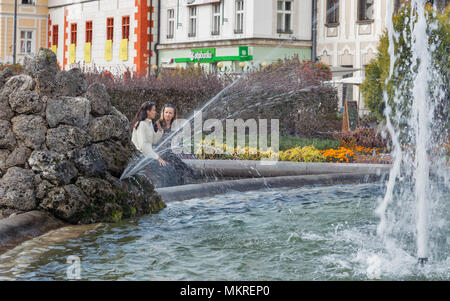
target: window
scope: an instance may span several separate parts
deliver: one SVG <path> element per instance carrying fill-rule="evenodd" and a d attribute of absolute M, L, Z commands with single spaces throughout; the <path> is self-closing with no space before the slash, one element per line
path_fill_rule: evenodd
<path fill-rule="evenodd" d="M 277 0 L 277 33 L 292 33 L 292 16 L 292 1 L 279 0 L 278 2 Z"/>
<path fill-rule="evenodd" d="M 235 4 L 236 13 L 235 26 L 235 34 L 243 33 L 244 14 L 244 1 L 242 0 L 237 0 Z"/>
<path fill-rule="evenodd" d="M 329 24 L 335 24 L 339 23 L 339 0 L 327 0 L 327 14 L 326 23 Z"/>
<path fill-rule="evenodd" d="M 26 54 L 30 54 L 31 52 L 33 36 L 33 31 L 23 31 L 23 29 L 20 33 L 20 49 L 21 53 Z"/>
<path fill-rule="evenodd" d="M 359 21 L 372 20 L 373 18 L 373 1 L 375 0 L 359 0 L 358 15 L 358 19 Z"/>
<path fill-rule="evenodd" d="M 129 40 L 129 35 L 130 21 L 130 17 L 128 16 L 123 16 L 122 19 L 122 39 L 126 39 Z"/>
<path fill-rule="evenodd" d="M 22 0 L 22 2 L 20 3 L 24 4 L 33 5 L 34 4 L 34 0 Z"/>
<path fill-rule="evenodd" d="M 174 9 L 169 9 L 168 12 L 168 30 L 167 37 L 168 39 L 173 38 L 174 34 L 174 30 L 175 18 Z"/>
<path fill-rule="evenodd" d="M 218 35 L 220 34 L 220 30 L 221 8 L 220 4 L 214 4 L 213 7 L 213 23 L 211 35 Z"/>
<path fill-rule="evenodd" d="M 195 37 L 196 35 L 196 27 L 197 23 L 196 8 L 195 6 L 193 7 L 189 7 L 189 28 L 188 37 Z"/>
<path fill-rule="evenodd" d="M 52 30 L 52 45 L 56 45 L 54 46 L 58 47 L 58 25 L 53 25 Z"/>
<path fill-rule="evenodd" d="M 72 23 L 71 26 L 71 44 L 75 44 L 76 46 L 77 42 L 77 23 Z"/>
<path fill-rule="evenodd" d="M 344 84 L 343 87 L 342 94 L 343 92 L 342 97 L 343 102 L 346 100 L 353 100 L 353 85 L 351 84 Z M 350 78 L 353 76 L 353 72 L 349 74 L 343 75 L 342 78 Z M 342 66 L 344 67 L 353 68 L 353 66 Z"/>
<path fill-rule="evenodd" d="M 113 40 L 114 24 L 114 18 L 107 18 L 107 40 Z"/>
<path fill-rule="evenodd" d="M 86 43 L 91 43 L 92 45 L 92 21 L 87 21 L 86 24 L 86 34 L 85 39 Z"/>

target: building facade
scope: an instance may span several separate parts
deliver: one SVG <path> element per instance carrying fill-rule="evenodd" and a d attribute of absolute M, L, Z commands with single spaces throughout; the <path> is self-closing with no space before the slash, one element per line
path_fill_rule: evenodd
<path fill-rule="evenodd" d="M 19 0 L 17 4 L 16 47 L 16 61 L 20 62 L 27 54 L 35 52 L 41 47 L 47 47 L 47 36 L 48 0 Z M 14 22 L 15 0 L 0 0 L 0 62 L 7 64 L 13 63 L 14 43 Z"/>
<path fill-rule="evenodd" d="M 48 0 L 48 45 L 57 55 L 58 61 L 63 69 L 70 68 L 75 65 L 80 65 L 90 69 L 94 67 L 100 70 L 108 70 L 116 74 L 127 71 L 137 72 L 144 75 L 148 73 L 150 67 L 156 63 L 152 50 L 157 34 L 156 28 L 157 20 L 157 0 L 97 0 L 85 1 L 63 0 Z"/>
<path fill-rule="evenodd" d="M 17 0 L 18 5 L 17 14 L 17 51 L 16 60 L 19 64 L 26 54 L 36 53 L 40 47 L 52 49 L 56 54 L 60 68 L 67 69 L 78 66 L 88 69 L 108 70 L 117 74 L 127 70 L 141 74 L 147 74 L 156 61 L 153 50 L 157 39 L 158 9 L 158 0 L 152 0 Z M 14 0 L 0 0 L 0 63 L 13 63 L 14 17 Z"/>
<path fill-rule="evenodd" d="M 360 100 L 360 109 L 364 112 L 364 104 L 360 97 L 359 84 L 364 77 L 364 67 L 376 56 L 379 39 L 385 28 L 385 22 L 387 11 L 387 4 L 393 2 L 388 0 L 317 0 L 317 56 L 321 61 L 330 65 L 336 72 L 333 73 L 333 80 L 340 80 L 343 78 L 352 78 L 355 84 L 348 84 L 338 85 L 340 104 L 342 106 L 344 100 Z"/>
<path fill-rule="evenodd" d="M 159 66 L 164 67 L 181 67 L 198 63 L 204 68 L 235 72 L 249 69 L 287 57 L 298 55 L 301 60 L 311 60 L 311 52 L 312 0 L 174 0 L 161 1 L 160 22 L 160 40 L 157 46 Z"/>

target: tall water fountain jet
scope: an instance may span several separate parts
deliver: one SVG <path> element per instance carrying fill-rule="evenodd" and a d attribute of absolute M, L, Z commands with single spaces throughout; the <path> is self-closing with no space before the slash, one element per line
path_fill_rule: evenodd
<path fill-rule="evenodd" d="M 410 6 L 399 12 L 405 14 L 402 33 L 394 30 L 392 4 L 388 5 L 387 24 L 389 44 L 388 53 L 390 60 L 389 76 L 385 82 L 385 86 L 393 89 L 389 93 L 386 87 L 383 96 L 385 107 L 386 125 L 392 140 L 393 152 L 393 163 L 385 196 L 375 212 L 381 217 L 376 233 L 381 236 L 388 250 L 395 245 L 402 247 L 408 246 L 411 239 L 411 233 L 415 232 L 416 252 L 420 264 L 424 264 L 432 254 L 430 247 L 430 231 L 434 231 L 439 237 L 439 229 L 443 224 L 438 222 L 442 195 L 439 187 L 448 187 L 448 172 L 445 155 L 446 150 L 442 146 L 448 141 L 448 84 L 443 73 L 438 70 L 449 66 L 436 64 L 436 55 L 432 55 L 442 42 L 432 35 L 440 28 L 436 16 L 436 9 L 426 9 L 426 0 L 412 0 Z M 409 50 L 412 54 L 406 58 L 404 57 Z M 411 206 L 415 206 L 415 211 L 409 211 Z M 410 225 L 415 223 L 414 232 Z"/>

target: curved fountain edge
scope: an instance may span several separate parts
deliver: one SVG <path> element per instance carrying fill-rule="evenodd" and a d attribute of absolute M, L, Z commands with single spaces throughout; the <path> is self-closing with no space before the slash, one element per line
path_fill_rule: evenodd
<path fill-rule="evenodd" d="M 303 175 L 343 173 L 362 173 L 385 172 L 390 170 L 391 164 L 376 164 L 354 163 L 322 163 L 300 162 L 289 162 L 283 161 L 267 162 L 256 160 L 207 160 L 185 159 L 184 162 L 193 168 L 205 175 L 223 177 L 247 177 L 251 178 L 266 177 L 294 176 Z"/>
<path fill-rule="evenodd" d="M 31 211 L 0 220 L 0 254 L 27 240 L 44 234 L 49 231 L 65 226 L 67 224 L 48 213 L 43 211 L 38 211 Z"/>
<path fill-rule="evenodd" d="M 207 197 L 220 194 L 239 191 L 241 192 L 266 188 L 287 187 L 299 187 L 307 185 L 313 185 L 318 184 L 327 185 L 374 182 L 378 180 L 382 177 L 387 175 L 387 170 L 377 171 L 366 173 L 345 173 L 323 174 L 273 177 L 269 178 L 256 178 L 232 180 L 177 186 L 161 188 L 155 189 L 161 196 L 165 202 L 180 201 L 202 197 Z"/>

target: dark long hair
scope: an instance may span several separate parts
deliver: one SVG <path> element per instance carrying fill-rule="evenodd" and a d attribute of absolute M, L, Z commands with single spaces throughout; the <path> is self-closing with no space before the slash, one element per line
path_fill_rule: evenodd
<path fill-rule="evenodd" d="M 131 124 L 131 130 L 137 129 L 141 121 L 144 121 L 146 118 L 147 120 L 147 110 L 151 111 L 153 107 L 155 105 L 153 102 L 149 101 L 141 105 L 140 109 L 139 110 L 135 116 Z"/>

